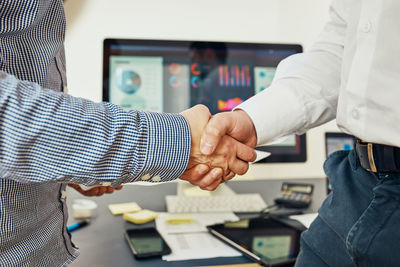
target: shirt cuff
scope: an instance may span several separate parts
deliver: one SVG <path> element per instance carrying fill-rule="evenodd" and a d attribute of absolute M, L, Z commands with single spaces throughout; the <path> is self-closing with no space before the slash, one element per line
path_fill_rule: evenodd
<path fill-rule="evenodd" d="M 146 161 L 141 172 L 141 177 L 136 181 L 163 182 L 173 180 L 180 177 L 186 169 L 189 160 L 191 145 L 191 138 L 189 125 L 185 118 L 179 114 L 175 114 L 143 112 L 148 124 L 148 130 L 146 154 Z"/>
<path fill-rule="evenodd" d="M 296 95 L 295 90 L 290 90 L 290 86 L 286 86 L 282 80 L 244 102 L 236 107 L 236 109 L 241 109 L 245 111 L 253 121 L 257 134 L 257 145 L 261 145 L 275 141 L 280 138 L 295 133 L 297 129 L 302 129 L 306 123 L 305 120 L 305 107 L 301 98 L 303 97 Z"/>

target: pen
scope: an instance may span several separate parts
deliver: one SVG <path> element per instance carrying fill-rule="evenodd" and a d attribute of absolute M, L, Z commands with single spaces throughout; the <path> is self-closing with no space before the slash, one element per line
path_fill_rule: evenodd
<path fill-rule="evenodd" d="M 67 231 L 70 232 L 71 232 L 87 225 L 88 225 L 89 221 L 88 220 L 84 220 L 84 221 L 77 222 L 72 224 L 68 226 L 67 227 Z"/>

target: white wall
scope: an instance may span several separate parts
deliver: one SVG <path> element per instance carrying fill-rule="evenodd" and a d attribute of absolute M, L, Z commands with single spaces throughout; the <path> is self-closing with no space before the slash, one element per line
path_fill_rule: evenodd
<path fill-rule="evenodd" d="M 69 94 L 90 99 L 94 101 L 101 101 L 102 81 L 102 42 L 105 37 L 127 38 L 232 41 L 259 42 L 300 43 L 306 49 L 310 46 L 318 34 L 327 18 L 330 0 L 205 0 L 199 1 L 185 0 L 67 0 L 65 4 L 67 19 L 66 49 L 68 82 Z M 308 148 L 308 161 L 303 164 L 255 164 L 243 178 L 319 177 L 324 176 L 322 166 L 325 155 L 323 134 L 325 130 L 336 130 L 334 123 L 309 131 L 307 136 Z"/>

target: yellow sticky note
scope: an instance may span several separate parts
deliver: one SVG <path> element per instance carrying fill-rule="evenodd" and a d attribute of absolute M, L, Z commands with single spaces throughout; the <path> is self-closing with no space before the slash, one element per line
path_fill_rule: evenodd
<path fill-rule="evenodd" d="M 190 215 L 172 215 L 165 218 L 166 222 L 170 224 L 179 224 L 192 223 L 193 221 L 193 217 Z"/>
<path fill-rule="evenodd" d="M 124 213 L 123 215 L 123 219 L 125 219 L 127 221 L 137 224 L 141 224 L 146 223 L 155 219 L 158 215 L 158 213 L 153 211 L 144 209 L 138 212 L 132 213 Z"/>
<path fill-rule="evenodd" d="M 118 215 L 130 212 L 137 212 L 141 210 L 141 207 L 135 202 L 130 202 L 126 203 L 110 204 L 109 203 L 108 207 L 113 215 Z"/>
<path fill-rule="evenodd" d="M 228 222 L 224 224 L 226 228 L 248 228 L 249 226 L 249 221 L 248 219 L 244 219 L 236 222 Z"/>

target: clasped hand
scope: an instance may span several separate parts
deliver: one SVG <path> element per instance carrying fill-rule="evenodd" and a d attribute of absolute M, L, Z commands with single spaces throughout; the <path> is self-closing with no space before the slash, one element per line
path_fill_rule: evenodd
<path fill-rule="evenodd" d="M 257 140 L 256 132 L 250 117 L 242 110 L 220 113 L 213 116 L 205 105 L 197 105 L 192 108 L 184 111 L 181 113 L 189 123 L 191 135 L 191 149 L 189 162 L 186 170 L 180 178 L 188 181 L 192 184 L 206 190 L 215 190 L 219 184 L 227 180 L 231 179 L 237 174 L 241 175 L 246 173 L 249 167 L 249 162 L 256 160 L 256 154 L 254 150 Z"/>
<path fill-rule="evenodd" d="M 189 124 L 191 136 L 191 148 L 189 161 L 186 170 L 180 178 L 200 187 L 206 190 L 215 190 L 219 184 L 227 180 L 231 179 L 237 174 L 241 175 L 247 172 L 250 162 L 256 160 L 256 155 L 254 148 L 257 142 L 257 135 L 252 121 L 248 115 L 243 110 L 238 110 L 231 112 L 224 112 L 212 116 L 207 107 L 203 105 L 197 105 L 192 108 L 184 111 L 181 114 L 185 117 Z M 120 190 L 122 186 L 115 188 L 107 186 L 102 186 L 96 187 L 87 191 L 82 190 L 79 185 L 68 184 L 81 193 L 86 196 L 100 196 L 106 193 L 112 193 L 115 189 Z"/>

